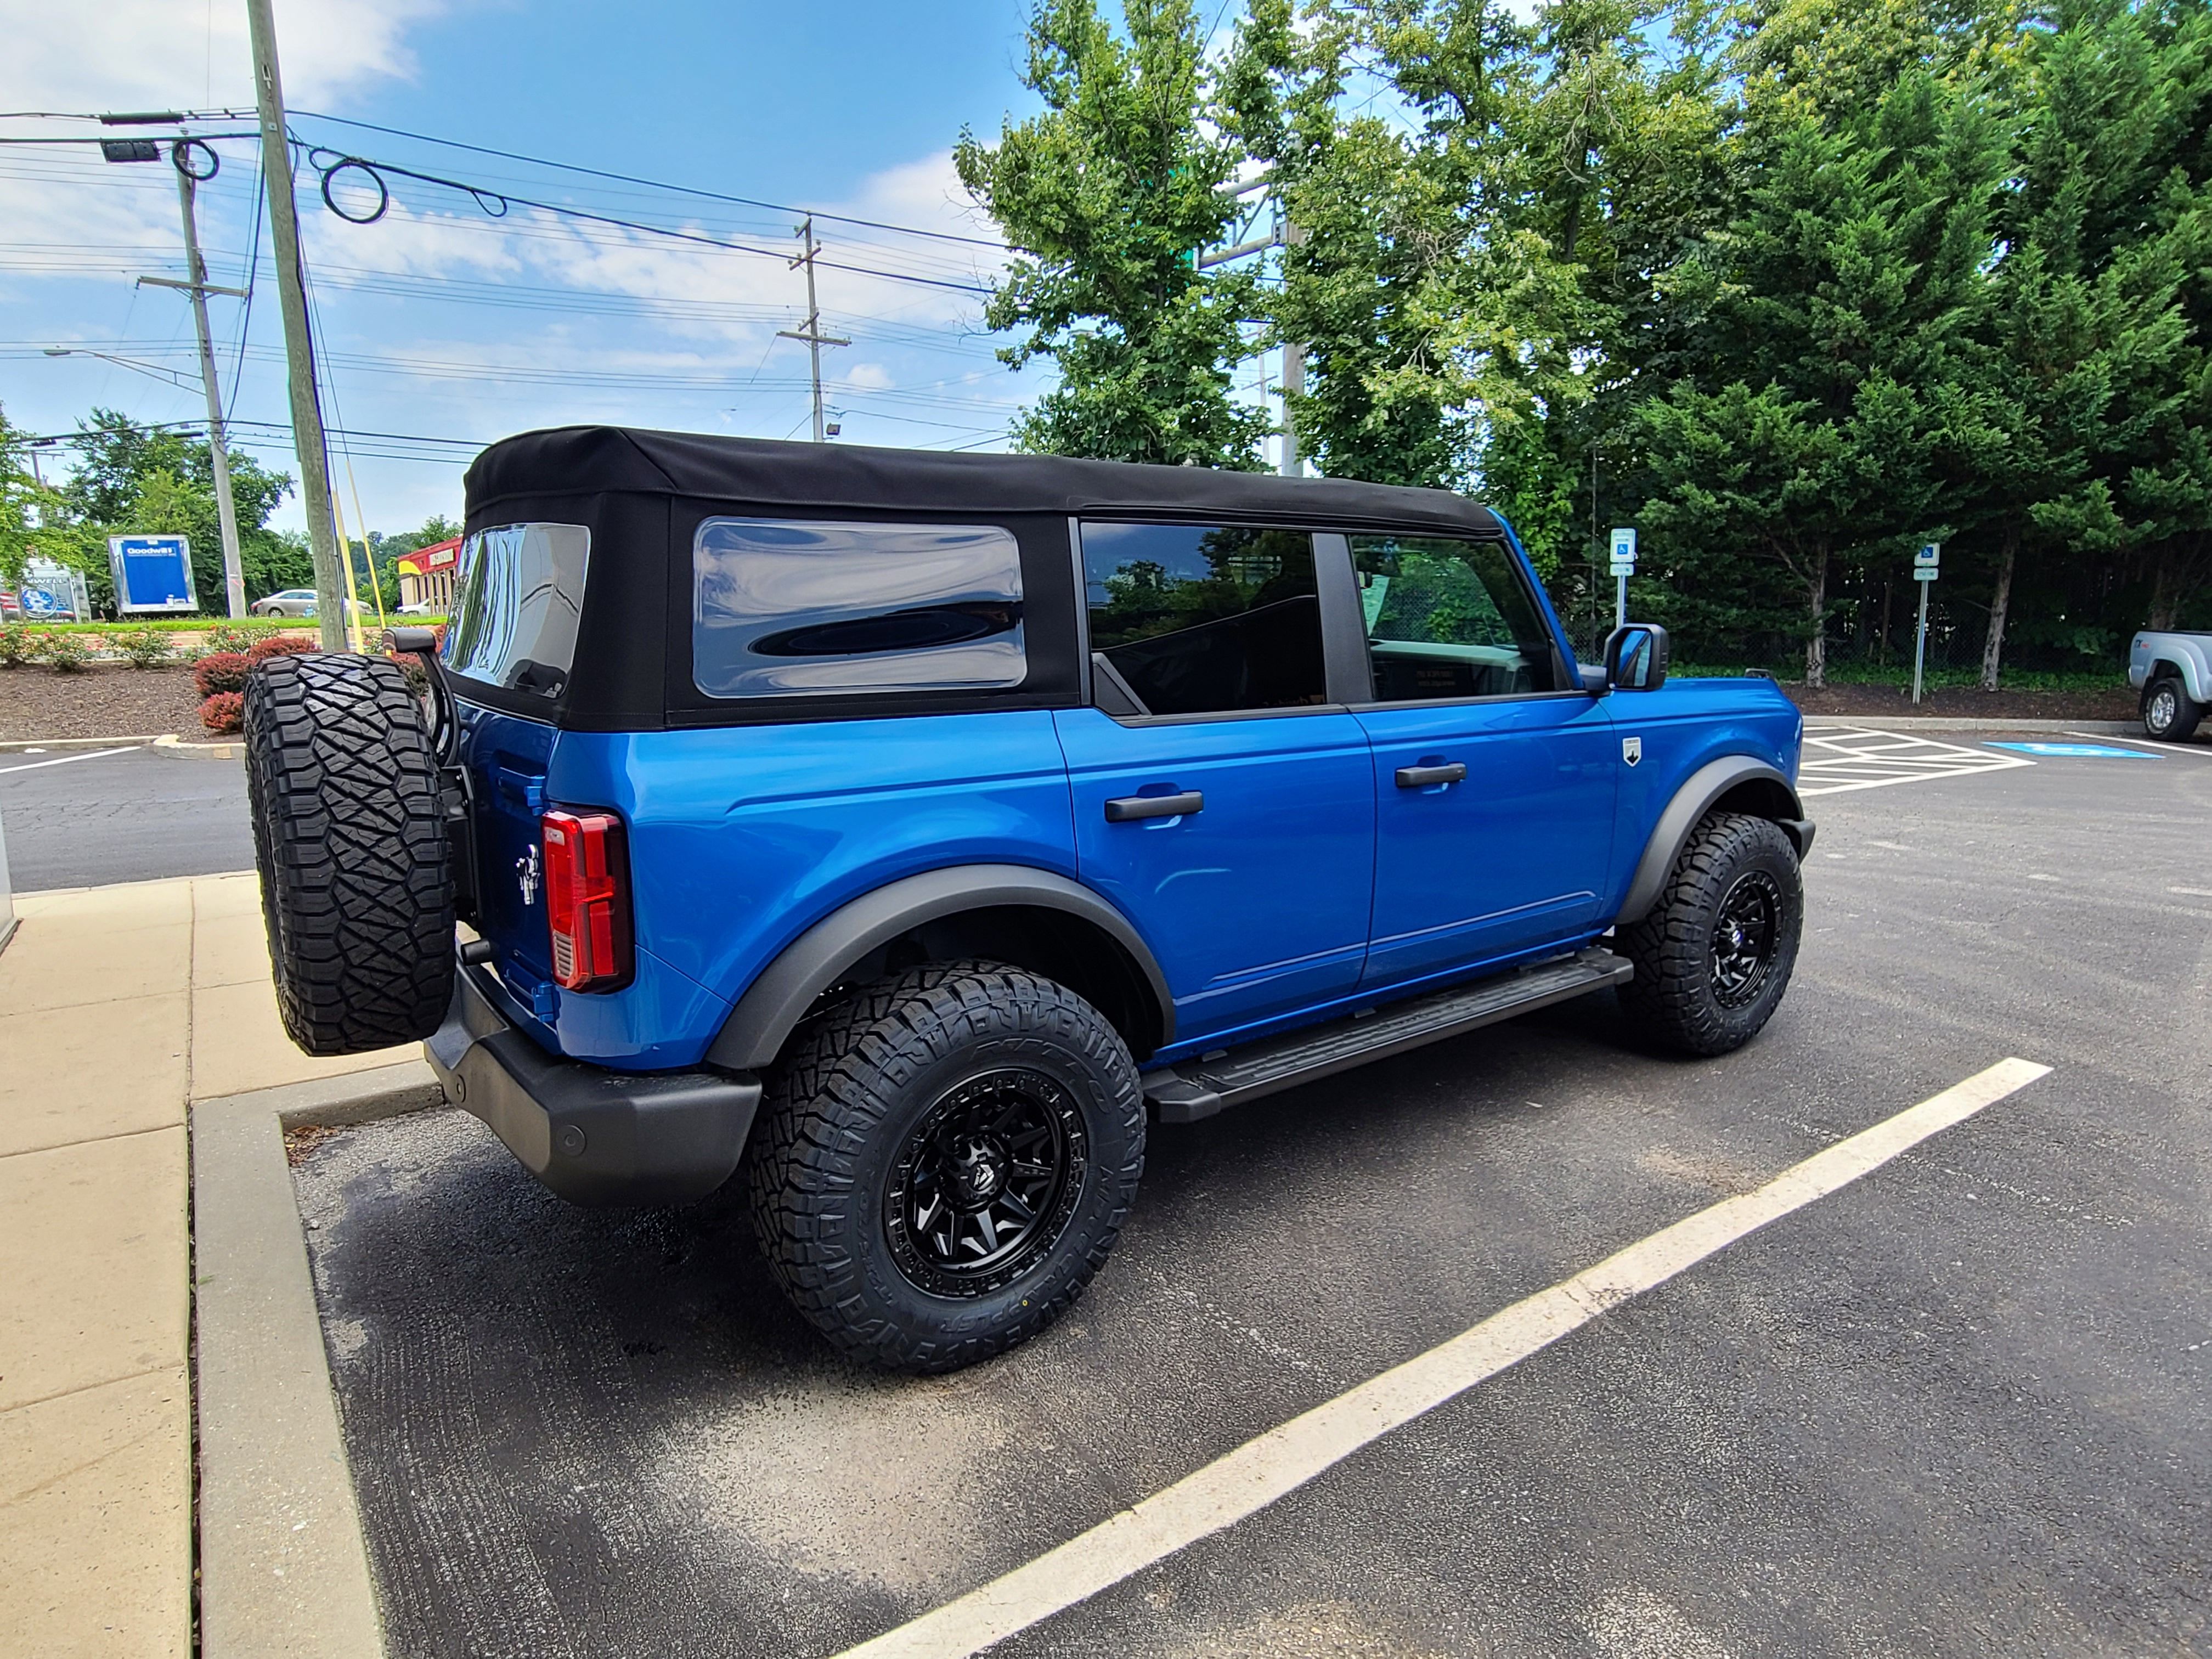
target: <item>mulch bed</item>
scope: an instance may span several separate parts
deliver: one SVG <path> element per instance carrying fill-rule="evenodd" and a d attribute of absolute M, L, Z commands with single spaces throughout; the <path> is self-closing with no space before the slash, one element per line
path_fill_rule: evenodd
<path fill-rule="evenodd" d="M 62 675 L 40 665 L 0 670 L 0 741 L 46 738 L 180 735 L 195 741 L 210 738 L 198 717 L 201 702 L 187 667 L 137 669 L 114 665 L 97 665 L 75 673 Z"/>
<path fill-rule="evenodd" d="M 2094 691 L 1982 690 L 1961 688 L 1926 690 L 1918 707 L 1911 703 L 1909 689 L 1879 685 L 1839 685 L 1814 690 L 1785 682 L 1782 688 L 1805 714 L 1842 716 L 1942 716 L 1982 719 L 2051 719 L 2073 720 L 2133 720 L 2138 714 L 2137 694 L 2125 687 Z"/>

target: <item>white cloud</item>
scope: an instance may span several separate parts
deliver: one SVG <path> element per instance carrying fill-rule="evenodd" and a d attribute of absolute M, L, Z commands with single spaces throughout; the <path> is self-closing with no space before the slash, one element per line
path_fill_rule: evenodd
<path fill-rule="evenodd" d="M 206 106 L 251 107 L 254 102 L 246 7 L 240 0 L 223 0 L 210 7 L 165 0 L 113 0 L 58 6 L 11 0 L 0 12 L 9 50 L 0 57 L 0 101 L 8 108 L 94 112 Z M 418 65 L 404 39 L 413 26 L 448 9 L 446 0 L 277 0 L 274 13 L 287 102 L 308 106 L 336 101 L 368 82 L 415 77 Z"/>

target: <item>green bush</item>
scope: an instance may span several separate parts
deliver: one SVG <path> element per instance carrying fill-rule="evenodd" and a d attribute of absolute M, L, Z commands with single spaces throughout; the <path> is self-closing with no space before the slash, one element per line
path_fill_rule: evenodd
<path fill-rule="evenodd" d="M 173 660 L 176 653 L 174 644 L 167 634 L 150 629 L 119 630 L 110 635 L 109 643 L 136 669 L 143 670 L 165 665 Z"/>
<path fill-rule="evenodd" d="M 70 673 L 82 671 L 90 662 L 94 655 L 93 641 L 99 636 L 71 632 L 47 632 L 39 637 L 36 647 L 39 658 L 57 673 Z"/>
<path fill-rule="evenodd" d="M 20 623 L 0 625 L 0 668 L 14 669 L 35 658 L 35 641 L 29 629 Z"/>
<path fill-rule="evenodd" d="M 270 636 L 268 629 L 234 623 L 215 627 L 210 631 L 209 644 L 210 652 L 216 653 L 243 653 L 248 652 L 259 640 Z"/>

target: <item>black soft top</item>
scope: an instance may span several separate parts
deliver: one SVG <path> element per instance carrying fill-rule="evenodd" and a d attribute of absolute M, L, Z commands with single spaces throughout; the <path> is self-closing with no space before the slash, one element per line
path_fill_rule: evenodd
<path fill-rule="evenodd" d="M 616 493 L 740 501 L 765 507 L 1006 513 L 1085 514 L 1117 511 L 1287 519 L 1297 523 L 1483 534 L 1497 534 L 1499 522 L 1481 506 L 1450 492 L 1343 480 L 1013 454 L 971 454 L 775 441 L 599 426 L 575 426 L 523 434 L 495 443 L 480 455 L 465 475 L 470 523 L 490 522 L 486 511 L 505 499 Z"/>

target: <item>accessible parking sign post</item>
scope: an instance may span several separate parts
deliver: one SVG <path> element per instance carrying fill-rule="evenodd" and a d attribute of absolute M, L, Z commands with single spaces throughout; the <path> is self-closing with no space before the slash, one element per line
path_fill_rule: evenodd
<path fill-rule="evenodd" d="M 1616 627 L 1626 627 L 1627 619 L 1627 586 L 1629 577 L 1634 574 L 1637 559 L 1637 533 L 1634 527 L 1614 527 L 1611 532 L 1609 571 L 1616 580 Z"/>
<path fill-rule="evenodd" d="M 1930 542 L 1916 550 L 1912 575 L 1920 586 L 1912 696 L 1912 702 L 1917 706 L 1922 701 L 1925 644 L 1928 623 L 1929 585 L 1937 579 L 1940 556 L 1940 544 Z"/>

